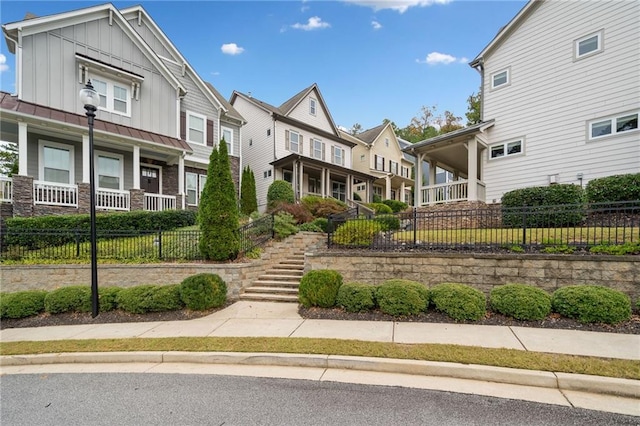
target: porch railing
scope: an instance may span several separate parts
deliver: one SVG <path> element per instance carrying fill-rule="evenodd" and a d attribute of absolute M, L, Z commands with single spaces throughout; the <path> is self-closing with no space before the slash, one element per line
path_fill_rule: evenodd
<path fill-rule="evenodd" d="M 466 180 L 459 180 L 441 184 L 432 185 L 422 188 L 422 194 L 421 205 L 430 205 L 438 203 L 454 202 L 459 201 L 467 201 L 469 198 L 469 182 Z M 485 201 L 486 191 L 484 182 L 477 182 L 477 200 L 481 201 Z"/>
<path fill-rule="evenodd" d="M 161 211 L 165 210 L 176 209 L 176 197 L 167 195 L 148 193 L 144 193 L 144 210 L 149 211 Z"/>
<path fill-rule="evenodd" d="M 0 202 L 7 202 L 11 203 L 13 200 L 13 185 L 11 177 L 0 176 Z"/>
<path fill-rule="evenodd" d="M 96 208 L 100 209 L 130 211 L 130 195 L 129 191 L 125 191 L 105 189 L 96 189 Z"/>
<path fill-rule="evenodd" d="M 64 184 L 41 181 L 34 181 L 33 184 L 34 195 L 33 193 L 34 204 L 40 204 L 78 207 L 78 189 L 77 185 Z"/>

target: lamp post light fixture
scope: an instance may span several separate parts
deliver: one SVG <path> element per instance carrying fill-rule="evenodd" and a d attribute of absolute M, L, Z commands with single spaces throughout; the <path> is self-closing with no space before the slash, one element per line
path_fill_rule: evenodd
<path fill-rule="evenodd" d="M 99 312 L 97 265 L 96 228 L 95 173 L 93 137 L 93 132 L 95 113 L 100 103 L 99 95 L 94 89 L 89 79 L 85 87 L 79 91 L 80 100 L 84 106 L 88 118 L 89 134 L 89 158 L 90 190 L 90 232 L 91 254 L 91 289 L 92 317 L 95 318 Z"/>

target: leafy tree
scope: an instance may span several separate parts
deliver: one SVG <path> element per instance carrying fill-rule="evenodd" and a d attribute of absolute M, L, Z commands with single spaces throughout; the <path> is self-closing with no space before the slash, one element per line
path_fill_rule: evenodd
<path fill-rule="evenodd" d="M 238 210 L 234 184 L 232 179 L 226 142 L 222 139 L 217 150 L 215 146 L 211 152 L 207 178 L 201 199 L 198 216 L 198 221 L 202 233 L 199 243 L 199 249 L 205 259 L 222 261 L 233 259 L 237 256 L 240 248 Z"/>
<path fill-rule="evenodd" d="M 467 125 L 469 126 L 480 123 L 481 119 L 481 93 L 479 90 L 478 93 L 473 93 L 469 96 L 467 100 L 468 104 L 468 110 L 465 114 L 467 121 Z"/>
<path fill-rule="evenodd" d="M 357 135 L 357 134 L 362 132 L 362 127 L 359 123 L 355 123 L 351 128 L 349 132 L 350 132 L 351 135 Z"/>
<path fill-rule="evenodd" d="M 396 132 L 397 136 L 400 130 L 401 130 L 394 122 L 387 118 L 384 118 L 382 124 L 384 124 L 391 123 L 391 127 L 395 134 Z"/>
<path fill-rule="evenodd" d="M 257 198 L 254 174 L 248 165 L 243 169 L 240 198 L 240 209 L 241 213 L 247 216 L 258 210 L 257 205 Z"/>
<path fill-rule="evenodd" d="M 448 133 L 462 128 L 464 126 L 459 123 L 463 118 L 456 116 L 448 110 L 444 112 L 444 117 L 437 117 L 436 121 L 439 127 L 439 134 L 443 134 Z"/>
<path fill-rule="evenodd" d="M 18 148 L 16 144 L 12 143 L 0 143 L 0 175 L 5 175 L 10 177 L 14 174 L 18 174 Z"/>

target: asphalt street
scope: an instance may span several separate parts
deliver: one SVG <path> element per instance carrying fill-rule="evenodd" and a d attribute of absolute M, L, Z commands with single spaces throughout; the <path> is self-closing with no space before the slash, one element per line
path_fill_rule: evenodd
<path fill-rule="evenodd" d="M 207 375 L 159 374 L 119 374 L 27 374 L 5 375 L 0 378 L 0 420 L 3 425 L 189 425 L 458 425 L 581 425 L 640 425 L 640 418 L 575 408 L 472 395 L 396 387 L 361 385 L 314 381 Z"/>

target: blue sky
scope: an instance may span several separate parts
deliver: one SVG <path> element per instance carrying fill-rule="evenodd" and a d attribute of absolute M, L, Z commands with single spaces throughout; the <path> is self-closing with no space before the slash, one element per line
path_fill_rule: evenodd
<path fill-rule="evenodd" d="M 150 1 L 112 2 L 118 9 L 141 4 L 205 81 L 210 81 L 228 100 L 233 90 L 250 93 L 259 99 L 277 106 L 313 82 L 318 84 L 336 124 L 349 128 L 358 121 L 365 129 L 378 125 L 387 117 L 403 128 L 420 112 L 421 105 L 436 106 L 440 114 L 448 109 L 464 119 L 467 108 L 467 97 L 479 89 L 480 75 L 467 65 L 518 12 L 527 1 L 373 0 L 313 1 L 236 1 Z M 104 3 L 79 1 L 2 1 L 0 5 L 1 24 L 22 20 L 26 12 L 43 16 Z M 0 88 L 13 94 L 15 59 L 3 41 L 0 51 Z"/>

